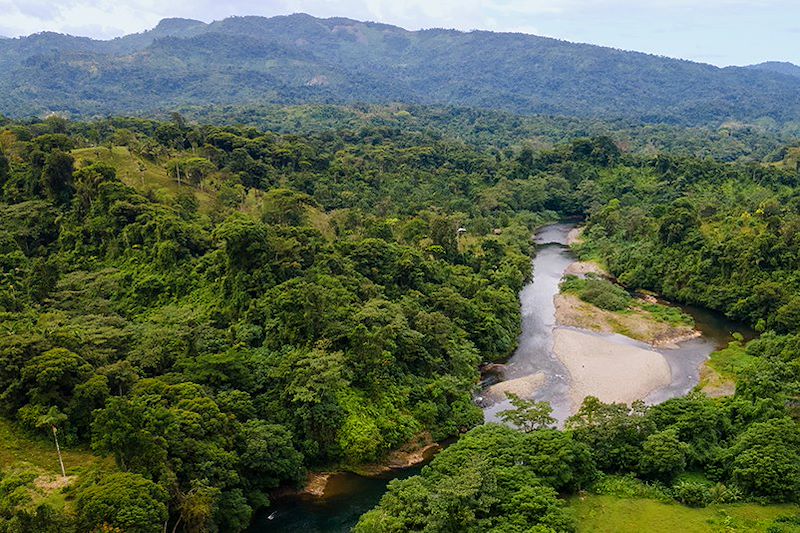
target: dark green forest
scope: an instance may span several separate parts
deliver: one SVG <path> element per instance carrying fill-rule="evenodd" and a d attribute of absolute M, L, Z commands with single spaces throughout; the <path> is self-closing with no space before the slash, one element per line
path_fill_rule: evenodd
<path fill-rule="evenodd" d="M 31 498 L 36 472 L 3 469 L 0 479 L 0 531 L 242 531 L 258 509 L 268 508 L 273 489 L 299 484 L 309 470 L 358 467 L 424 434 L 437 441 L 465 434 L 414 478 L 394 482 L 379 506 L 361 519 L 357 531 L 572 531 L 575 524 L 562 499 L 616 474 L 634 475 L 688 505 L 717 501 L 796 502 L 800 494 L 799 361 L 800 174 L 790 165 L 735 163 L 622 150 L 610 137 L 578 138 L 546 148 L 510 144 L 493 150 L 436 132 L 373 124 L 280 134 L 251 126 L 197 125 L 176 114 L 168 121 L 116 118 L 93 122 L 5 121 L 0 132 L 0 414 L 21 438 L 88 452 L 104 461 L 66 465 L 74 481 L 53 500 Z M 530 275 L 533 230 L 562 217 L 585 217 L 588 225 L 581 254 L 601 258 L 623 285 L 714 308 L 753 325 L 763 335 L 743 348 L 754 359 L 739 378 L 735 396 L 713 400 L 698 393 L 653 407 L 606 405 L 589 398 L 563 431 L 552 430 L 546 408 L 523 400 L 509 420 L 524 421 L 526 432 L 484 422 L 473 400 L 482 362 L 503 361 L 513 352 L 520 325 L 518 292 Z M 674 480 L 686 471 L 699 472 L 716 485 Z"/>
<path fill-rule="evenodd" d="M 719 125 L 727 121 L 754 123 L 765 121 L 778 129 L 788 126 L 796 130 L 800 121 L 800 80 L 791 69 L 768 64 L 760 68 L 722 67 L 517 33 L 469 32 L 441 29 L 410 31 L 390 25 L 339 18 L 320 19 L 304 14 L 275 17 L 233 17 L 208 24 L 186 19 L 165 19 L 153 30 L 106 41 L 49 33 L 0 40 L 0 113 L 20 118 L 55 112 L 90 118 L 111 114 L 153 112 L 183 105 L 256 104 L 385 104 L 395 102 L 487 108 L 519 113 L 635 120 L 650 124 Z"/>
<path fill-rule="evenodd" d="M 800 135 L 800 123 L 779 127 L 767 119 L 751 124 L 729 122 L 716 126 L 678 127 L 666 124 L 643 124 L 637 120 L 603 120 L 571 117 L 518 115 L 501 111 L 471 108 L 410 105 L 405 104 L 344 106 L 307 104 L 294 106 L 184 106 L 180 108 L 183 115 L 200 123 L 246 125 L 277 132 L 299 134 L 318 133 L 333 129 L 391 128 L 407 134 L 423 133 L 435 137 L 459 140 L 479 151 L 492 153 L 503 152 L 506 157 L 522 144 L 539 151 L 567 143 L 576 138 L 610 136 L 625 152 L 651 157 L 661 153 L 703 159 L 707 158 L 727 162 L 780 162 L 786 157 L 789 147 L 797 146 Z M 170 114 L 164 113 L 162 119 L 168 119 Z"/>
<path fill-rule="evenodd" d="M 624 158 L 621 163 L 588 169 L 577 189 L 586 195 L 587 229 L 580 251 L 583 257 L 602 260 L 625 288 L 653 290 L 674 300 L 702 305 L 752 325 L 762 335 L 747 344 L 735 340 L 727 350 L 747 361 L 737 372 L 735 396 L 711 399 L 699 391 L 655 406 L 606 404 L 588 397 L 578 413 L 567 420 L 564 432 L 538 424 L 525 433 L 490 424 L 473 431 L 439 455 L 420 477 L 392 482 L 380 505 L 361 519 L 356 531 L 530 531 L 531 524 L 539 524 L 543 531 L 574 531 L 575 524 L 562 498 L 583 490 L 623 497 L 646 497 L 697 507 L 741 501 L 797 502 L 800 492 L 800 258 L 800 172 L 778 172 L 761 166 L 734 166 L 682 158 L 659 157 L 651 160 Z M 517 420 L 536 421 L 541 415 L 536 403 L 523 403 L 516 408 Z M 770 525 L 769 531 L 797 531 L 799 518 L 787 516 Z M 556 154 L 541 155 L 551 161 Z"/>

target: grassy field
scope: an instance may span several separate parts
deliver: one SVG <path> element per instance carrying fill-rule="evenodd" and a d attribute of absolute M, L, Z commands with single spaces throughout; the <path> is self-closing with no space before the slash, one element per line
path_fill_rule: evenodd
<path fill-rule="evenodd" d="M 22 431 L 7 420 L 0 419 L 0 467 L 4 470 L 24 466 L 31 466 L 44 472 L 56 474 L 60 472 L 55 446 L 49 435 L 43 432 L 41 438 L 33 437 Z M 100 466 L 107 462 L 110 466 L 110 460 L 106 461 L 92 454 L 90 450 L 84 448 L 80 449 L 65 448 L 61 442 L 63 459 L 67 473 L 76 472 L 91 466 Z"/>
<path fill-rule="evenodd" d="M 27 434 L 6 420 L 0 418 L 0 479 L 20 477 L 26 480 L 27 500 L 21 504 L 32 509 L 42 503 L 47 503 L 57 509 L 67 504 L 67 497 L 64 489 L 77 485 L 83 473 L 96 469 L 114 469 L 114 464 L 111 458 L 102 458 L 94 455 L 87 448 L 62 448 L 62 452 L 67 478 L 62 478 L 54 443 L 43 431 L 41 438 Z"/>
<path fill-rule="evenodd" d="M 117 175 L 125 184 L 143 192 L 152 191 L 158 198 L 167 200 L 175 196 L 182 186 L 168 176 L 166 170 L 163 165 L 134 155 L 124 146 L 115 146 L 110 150 L 106 147 L 96 147 L 73 150 L 72 155 L 76 159 L 76 168 L 90 161 L 104 163 L 114 167 L 117 171 Z M 212 200 L 210 194 L 193 187 L 185 187 L 193 191 L 200 205 L 201 210 L 208 207 Z"/>
<path fill-rule="evenodd" d="M 744 532 L 800 532 L 800 526 L 774 521 L 781 516 L 797 516 L 800 512 L 800 507 L 792 505 L 775 505 L 765 506 L 750 504 L 710 505 L 704 508 L 691 508 L 676 504 L 669 504 L 647 499 L 630 499 L 611 496 L 587 494 L 575 497 L 569 500 L 569 505 L 577 520 L 578 532 L 606 533 L 673 532 L 689 533 Z"/>

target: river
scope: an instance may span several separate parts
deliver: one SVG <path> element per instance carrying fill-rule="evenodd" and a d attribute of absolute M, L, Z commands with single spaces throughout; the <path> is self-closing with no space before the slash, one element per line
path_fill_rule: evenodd
<path fill-rule="evenodd" d="M 512 379 L 540 372 L 544 373 L 546 380 L 536 393 L 535 398 L 551 402 L 556 419 L 563 421 L 570 412 L 568 372 L 553 353 L 553 332 L 556 327 L 554 297 L 559 292 L 559 283 L 566 268 L 577 259 L 567 245 L 567 236 L 574 224 L 561 223 L 544 227 L 536 233 L 537 250 L 533 263 L 533 277 L 520 293 L 521 311 L 521 333 L 516 351 L 509 360 L 505 379 Z M 308 496 L 280 498 L 268 511 L 257 516 L 250 528 L 250 532 L 313 533 L 342 533 L 350 531 L 361 515 L 375 506 L 383 495 L 390 480 L 409 477 L 420 472 L 421 466 L 394 472 L 383 478 L 367 478 L 348 473 L 336 474 L 331 479 L 322 498 Z M 752 338 L 752 333 L 740 324 L 730 321 L 718 313 L 690 306 L 681 306 L 682 310 L 692 316 L 702 336 L 682 343 L 675 349 L 658 350 L 667 359 L 673 379 L 669 385 L 653 392 L 645 399 L 649 403 L 657 403 L 688 393 L 699 382 L 699 369 L 710 353 L 727 345 L 735 331 Z M 495 421 L 498 412 L 509 407 L 505 400 L 484 409 L 486 421 Z M 623 336 L 615 336 L 615 341 L 650 348 L 646 345 Z"/>

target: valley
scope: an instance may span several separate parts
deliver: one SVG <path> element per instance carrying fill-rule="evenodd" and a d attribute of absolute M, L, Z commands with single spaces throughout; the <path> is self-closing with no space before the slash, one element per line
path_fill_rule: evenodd
<path fill-rule="evenodd" d="M 475 2 L 449 9 L 443 4 L 315 3 L 315 15 L 282 13 L 289 5 L 249 3 L 256 14 L 242 16 L 236 5 L 55 1 L 45 6 L 4 5 L 0 44 L 0 533 L 435 533 L 726 532 L 800 532 L 800 91 L 791 2 L 711 2 L 701 8 L 676 2 Z M 657 55 L 575 41 L 638 44 Z M 669 57 L 675 51 L 713 64 Z M 400 25 L 366 21 L 369 14 Z"/>

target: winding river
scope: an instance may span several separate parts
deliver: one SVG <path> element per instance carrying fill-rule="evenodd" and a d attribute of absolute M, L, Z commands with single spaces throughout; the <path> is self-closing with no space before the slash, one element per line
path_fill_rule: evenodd
<path fill-rule="evenodd" d="M 574 224 L 561 223 L 544 227 L 536 233 L 537 250 L 533 263 L 533 278 L 520 293 L 522 323 L 518 347 L 508 363 L 504 379 L 509 380 L 544 373 L 544 381 L 537 389 L 534 398 L 551 402 L 556 419 L 562 421 L 570 414 L 569 373 L 553 353 L 553 334 L 556 327 L 554 297 L 559 291 L 559 283 L 567 267 L 577 259 L 567 246 L 567 236 Z M 257 516 L 249 530 L 253 532 L 320 533 L 349 532 L 361 515 L 377 504 L 391 479 L 411 477 L 421 471 L 421 466 L 394 472 L 382 478 L 367 478 L 348 473 L 333 475 L 323 497 L 295 496 L 278 500 L 267 512 Z M 681 306 L 682 310 L 692 316 L 702 336 L 679 344 L 677 348 L 657 350 L 666 358 L 672 376 L 670 384 L 652 392 L 645 400 L 649 403 L 657 403 L 688 393 L 699 381 L 699 369 L 710 353 L 726 345 L 732 339 L 731 332 L 741 332 L 748 338 L 752 334 L 739 324 L 729 320 L 717 313 L 689 306 Z M 486 421 L 497 420 L 497 413 L 508 408 L 508 401 L 501 401 L 484 408 Z M 653 347 L 619 335 L 595 334 L 602 337 L 612 337 L 615 343 L 627 343 L 648 349 Z"/>

